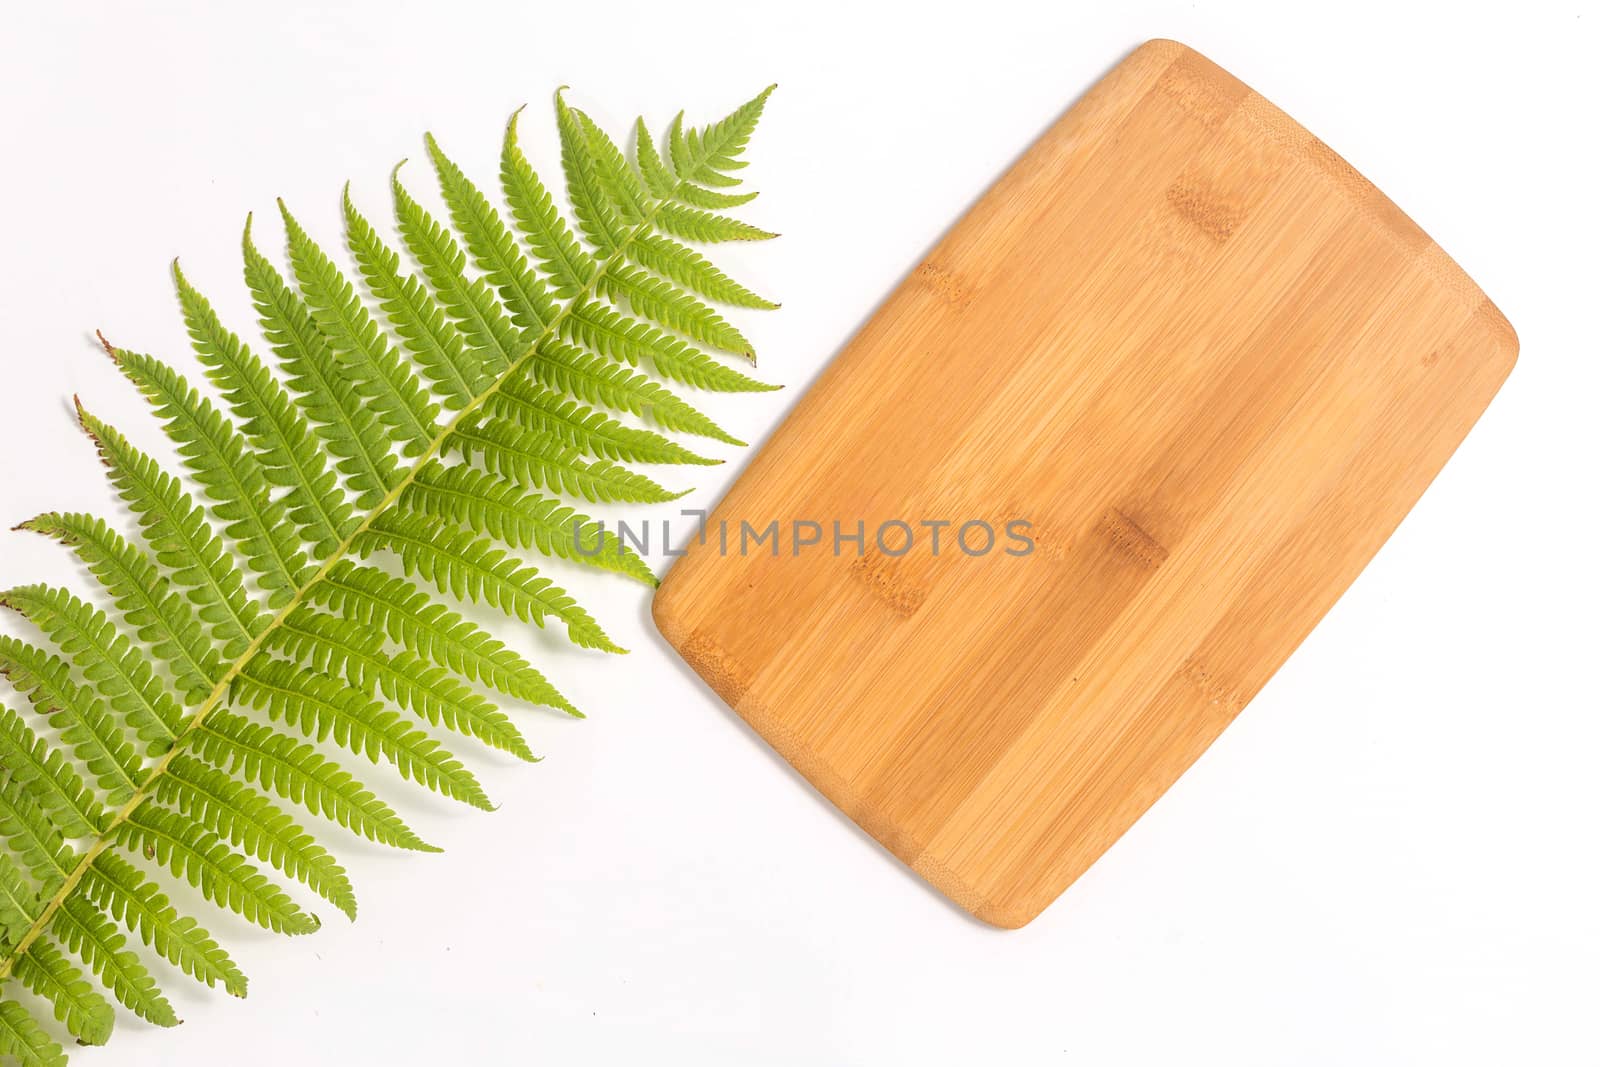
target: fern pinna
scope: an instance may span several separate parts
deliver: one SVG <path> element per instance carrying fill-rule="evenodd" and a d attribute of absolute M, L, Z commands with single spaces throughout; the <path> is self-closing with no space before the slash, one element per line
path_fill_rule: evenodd
<path fill-rule="evenodd" d="M 710 304 L 772 308 L 689 246 L 774 236 L 723 213 L 756 195 L 729 191 L 770 90 L 702 129 L 673 120 L 662 152 L 640 119 L 630 159 L 585 113 L 555 97 L 560 153 L 576 234 L 519 146 L 515 115 L 507 126 L 499 174 L 508 220 L 430 137 L 425 142 L 449 216 L 445 225 L 409 195 L 398 167 L 391 180 L 399 238 L 417 273 L 344 194 L 344 228 L 359 287 L 284 207 L 288 273 L 259 251 L 246 222 L 243 270 L 276 371 L 229 330 L 186 275 L 174 268 L 183 318 L 220 407 L 164 361 L 106 343 L 109 356 L 152 406 L 188 474 L 177 478 L 80 404 L 79 421 L 140 530 L 133 539 L 91 514 L 48 513 L 21 525 L 70 546 L 101 586 L 110 611 L 65 589 L 27 584 L 0 594 L 45 640 L 0 637 L 0 668 L 35 713 L 0 707 L 0 1051 L 27 1065 L 64 1062 L 52 1025 L 13 995 L 26 986 L 79 1043 L 104 1043 L 114 1012 L 86 970 L 131 1012 L 160 1026 L 179 1021 L 127 934 L 191 977 L 242 997 L 246 980 L 217 941 L 169 900 L 154 872 L 162 866 L 213 902 L 275 932 L 306 933 L 320 925 L 260 865 L 275 869 L 353 917 L 356 903 L 346 872 L 286 808 L 296 804 L 377 843 L 432 852 L 392 808 L 317 745 L 392 763 L 404 778 L 478 808 L 491 806 L 474 774 L 425 727 L 439 727 L 531 761 L 516 724 L 483 692 L 579 713 L 524 657 L 440 601 L 427 587 L 538 624 L 557 623 L 583 648 L 621 652 L 594 617 L 510 550 L 529 549 L 654 583 L 643 560 L 558 498 L 647 503 L 678 496 L 625 464 L 715 463 L 659 431 L 741 444 L 673 390 L 769 390 L 706 350 L 753 357 L 750 342 Z"/>

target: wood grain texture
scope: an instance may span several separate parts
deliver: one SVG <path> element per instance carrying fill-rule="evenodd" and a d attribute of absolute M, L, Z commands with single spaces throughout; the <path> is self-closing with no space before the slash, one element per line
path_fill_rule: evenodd
<path fill-rule="evenodd" d="M 654 602 L 659 629 L 719 694 L 832 802 L 962 907 L 997 926 L 1022 926 L 1062 892 L 1186 770 L 1285 660 L 1386 540 L 1485 408 L 1515 361 L 1517 338 L 1498 309 L 1418 227 L 1332 151 L 1235 78 L 1183 45 L 1157 40 L 1137 49 L 1056 123 L 914 270 L 812 388 L 710 517 L 711 536 L 674 565 Z M 1034 552 L 969 555 L 952 548 L 953 525 L 935 555 L 926 530 L 903 556 L 898 530 L 879 548 L 872 535 L 885 520 L 1007 523 L 1030 520 Z M 720 553 L 716 529 L 784 524 L 780 552 Z M 833 555 L 832 522 L 867 524 L 867 545 Z M 821 522 L 824 543 L 793 553 L 792 521 Z"/>

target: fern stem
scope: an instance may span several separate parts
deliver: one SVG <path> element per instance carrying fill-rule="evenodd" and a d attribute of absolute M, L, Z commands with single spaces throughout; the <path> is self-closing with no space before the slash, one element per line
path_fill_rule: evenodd
<path fill-rule="evenodd" d="M 12 977 L 15 963 L 46 930 L 98 856 L 115 842 L 116 831 L 152 793 L 155 785 L 201 727 L 207 715 L 220 703 L 232 682 L 288 616 L 303 603 L 309 591 L 345 557 L 354 541 L 411 485 L 420 470 L 437 455 L 455 428 L 474 413 L 537 356 L 539 345 L 554 334 L 557 326 L 573 307 L 592 294 L 635 239 L 648 232 L 664 201 L 657 200 L 639 222 L 622 237 L 609 255 L 577 293 L 560 308 L 520 357 L 438 431 L 400 480 L 341 541 L 318 568 L 227 669 L 181 731 L 122 808 L 117 811 L 0 964 L 0 984 Z"/>

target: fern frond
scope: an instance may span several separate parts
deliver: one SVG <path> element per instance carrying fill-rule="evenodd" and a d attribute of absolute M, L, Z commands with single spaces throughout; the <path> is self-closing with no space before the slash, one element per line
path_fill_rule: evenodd
<path fill-rule="evenodd" d="M 12 1055 L 22 1067 L 65 1067 L 67 1060 L 65 1052 L 58 1046 L 20 1005 L 10 1000 L 2 1000 L 0 1004 L 0 1054 Z"/>
<path fill-rule="evenodd" d="M 361 508 L 371 510 L 401 478 L 386 433 L 353 385 L 338 372 L 333 355 L 315 324 L 310 308 L 288 286 L 275 266 L 255 248 L 247 225 L 243 241 L 246 283 L 252 294 L 263 332 L 289 377 L 285 386 L 301 400 L 305 413 L 329 452 L 338 457 L 337 468 L 346 476 Z"/>
<path fill-rule="evenodd" d="M 124 948 L 124 940 L 89 900 L 68 894 L 59 900 L 53 911 L 45 910 L 29 929 L 38 930 L 40 921 L 48 920 L 50 930 L 95 973 L 119 1001 L 142 1018 L 161 1026 L 172 1026 L 180 1022 L 138 958 Z M 0 780 L 0 832 L 42 884 L 41 895 L 54 894 L 76 868 L 78 859 L 63 843 L 55 821 L 29 797 L 16 790 L 15 779 Z M 37 935 L 28 943 L 19 942 L 11 959 L 12 967 L 22 966 L 26 974 L 23 953 L 44 942 Z M 7 875 L 5 882 L 14 884 L 15 878 Z M 129 823 L 120 824 L 125 831 Z"/>
<path fill-rule="evenodd" d="M 655 222 L 663 232 L 676 237 L 700 243 L 717 243 L 735 241 L 757 241 L 774 239 L 779 235 L 725 215 L 676 204 L 664 204 L 656 213 Z"/>
<path fill-rule="evenodd" d="M 646 219 L 649 198 L 638 176 L 630 167 L 615 142 L 580 109 L 574 108 L 570 110 L 587 144 L 587 156 L 600 187 L 604 190 L 609 204 L 625 225 L 632 226 Z"/>
<path fill-rule="evenodd" d="M 224 534 L 239 546 L 247 566 L 267 595 L 268 607 L 282 608 L 307 575 L 309 566 L 282 503 L 269 497 L 266 476 L 241 434 L 174 369 L 151 357 L 106 345 L 117 366 L 149 400 L 185 464 L 211 503 L 211 510 L 224 524 Z"/>
<path fill-rule="evenodd" d="M 758 193 L 754 191 L 737 194 L 722 193 L 685 182 L 680 184 L 674 192 L 675 199 L 691 207 L 709 209 L 725 209 L 744 205 L 757 197 Z"/>
<path fill-rule="evenodd" d="M 104 851 L 94 858 L 82 881 L 87 897 L 170 963 L 208 987 L 220 982 L 229 994 L 244 997 L 248 982 L 224 950 L 191 918 L 179 915 L 156 885 L 132 865 L 114 853 Z"/>
<path fill-rule="evenodd" d="M 547 339 L 540 344 L 537 359 L 529 365 L 525 380 L 570 394 L 585 402 L 648 417 L 664 429 L 698 435 L 741 447 L 745 443 L 733 437 L 702 413 L 645 375 L 572 345 Z M 516 388 L 523 380 L 508 379 L 501 390 Z"/>
<path fill-rule="evenodd" d="M 9 961 L 12 968 L 22 967 L 19 977 L 28 972 L 23 955 L 41 942 L 41 924 L 47 922 L 52 933 L 85 962 L 120 1002 L 155 1025 L 172 1026 L 179 1021 L 141 963 L 123 948 L 123 940 L 89 901 L 69 895 L 53 897 L 73 872 L 79 860 L 64 844 L 55 823 L 32 799 L 18 791 L 14 779 L 0 780 L 0 833 L 41 882 L 40 896 L 51 896 L 51 904 L 44 907 L 30 925 L 30 931 L 14 947 Z M 14 873 L 3 880 L 15 887 Z"/>
<path fill-rule="evenodd" d="M 177 737 L 183 717 L 182 710 L 147 662 L 100 610 L 62 589 L 39 585 L 17 588 L 0 594 L 0 605 L 18 612 L 51 637 L 114 711 L 120 714 L 146 744 L 151 755 L 163 751 Z"/>
<path fill-rule="evenodd" d="M 509 228 L 484 195 L 444 153 L 430 133 L 424 139 L 454 226 L 461 232 L 474 261 L 509 310 L 510 319 L 522 335 L 504 331 L 500 315 L 488 313 L 493 304 L 472 292 L 472 317 L 484 321 L 486 330 L 501 347 L 508 365 L 525 351 L 528 337 L 536 336 L 556 315 L 557 309 L 548 289 L 525 258 Z M 397 213 L 404 227 L 410 215 L 431 223 L 396 183 Z M 448 293 L 456 288 L 455 280 L 462 272 L 459 265 L 447 276 L 434 282 L 435 288 L 448 300 Z M 436 240 L 429 243 L 429 250 L 439 248 L 438 260 L 459 263 L 450 246 Z M 422 261 L 422 253 L 413 245 L 413 253 Z M 458 315 L 465 315 L 469 309 L 463 307 Z"/>
<path fill-rule="evenodd" d="M 600 176 L 589 140 L 576 113 L 566 105 L 562 97 L 563 89 L 557 91 L 555 98 L 562 167 L 567 181 L 569 196 L 581 231 L 602 256 L 609 256 L 623 244 L 627 225 L 613 210 Z"/>
<path fill-rule="evenodd" d="M 56 750 L 51 748 L 8 706 L 0 703 L 0 766 L 12 775 L 13 779 L 33 796 L 64 837 L 73 838 L 96 834 L 109 817 L 109 812 L 100 805 L 74 767 Z"/>
<path fill-rule="evenodd" d="M 38 712 L 47 718 L 76 758 L 96 776 L 96 785 L 107 793 L 107 803 L 118 807 L 131 797 L 144 775 L 141 761 L 107 708 L 94 694 L 71 679 L 69 666 L 57 657 L 7 635 L 0 635 L 0 674 L 4 674 L 16 690 L 29 698 Z"/>
<path fill-rule="evenodd" d="M 381 239 L 369 221 L 355 208 L 347 185 L 344 196 L 347 243 L 361 273 L 388 320 L 448 408 L 457 410 L 468 405 L 489 381 L 483 352 L 468 348 L 455 326 L 449 321 L 418 279 L 401 273 L 399 255 Z"/>
<path fill-rule="evenodd" d="M 407 576 L 415 573 L 457 598 L 496 607 L 507 614 L 542 627 L 547 616 L 565 623 L 569 639 L 579 646 L 614 652 L 626 652 L 609 639 L 596 621 L 565 592 L 529 566 L 523 565 L 469 531 L 422 515 L 386 512 L 352 545 L 352 552 L 365 559 L 377 548 L 387 548 L 399 556 Z"/>
<path fill-rule="evenodd" d="M 28 887 L 26 877 L 7 854 L 0 853 L 0 944 L 7 948 L 18 944 L 35 919 L 44 904 L 39 895 Z"/>
<path fill-rule="evenodd" d="M 669 132 L 669 146 L 676 173 L 681 181 L 713 186 L 731 186 L 740 184 L 727 172 L 743 168 L 748 164 L 740 158 L 763 113 L 767 101 L 776 86 L 771 85 L 724 118 L 702 129 L 684 129 L 682 112 L 674 119 Z"/>
<path fill-rule="evenodd" d="M 521 150 L 517 134 L 518 109 L 508 122 L 503 144 L 501 163 L 502 187 L 517 227 L 526 239 L 553 283 L 553 296 L 568 300 L 584 289 L 594 276 L 597 267 L 591 256 L 583 250 L 563 219 L 552 198 Z"/>
<path fill-rule="evenodd" d="M 347 874 L 335 859 L 287 814 L 262 795 L 230 778 L 227 774 L 192 757 L 179 754 L 171 762 L 157 783 L 153 797 L 206 828 L 244 853 L 253 856 L 302 883 L 354 920 L 356 909 L 354 893 Z"/>
<path fill-rule="evenodd" d="M 0 835 L 39 885 L 40 895 L 47 897 L 63 882 L 72 860 L 71 852 L 65 845 L 60 834 L 30 794 L 25 791 L 18 782 L 8 775 L 0 778 Z"/>
<path fill-rule="evenodd" d="M 659 199 L 670 196 L 677 185 L 677 179 L 670 166 L 661 156 L 642 116 L 636 119 L 634 130 L 634 163 L 650 193 Z"/>
<path fill-rule="evenodd" d="M 420 853 L 441 851 L 418 837 L 393 810 L 344 769 L 305 744 L 262 725 L 219 710 L 209 715 L 197 736 L 196 750 L 208 761 L 291 802 L 302 805 L 314 815 L 320 815 L 371 841 Z"/>
<path fill-rule="evenodd" d="M 173 271 L 187 328 L 195 351 L 212 383 L 218 388 L 253 447 L 268 482 L 288 489 L 281 502 L 318 561 L 327 557 L 356 523 L 349 503 L 307 421 L 271 372 L 218 318 L 207 299 L 189 283 L 175 261 Z M 247 220 L 244 240 L 249 247 L 249 224 Z"/>
<path fill-rule="evenodd" d="M 385 657 L 387 668 L 377 671 L 374 676 L 377 687 L 386 697 L 430 723 L 476 739 L 488 746 L 510 754 L 526 762 L 538 762 L 521 733 L 507 716 L 487 700 L 443 669 L 426 663 L 409 650 L 403 650 Z"/>
<path fill-rule="evenodd" d="M 435 435 L 438 406 L 429 399 L 424 388 L 388 341 L 358 297 L 352 284 L 280 201 L 280 209 L 288 235 L 290 260 L 305 300 L 321 333 L 338 357 L 340 369 L 349 375 L 356 392 L 371 404 L 403 453 L 409 456 L 420 454 Z"/>
<path fill-rule="evenodd" d="M 310 592 L 308 599 L 384 633 L 406 649 L 513 698 L 557 708 L 582 718 L 581 713 L 537 670 L 493 636 L 430 597 L 410 582 L 368 567 L 343 562 L 330 571 Z"/>
<path fill-rule="evenodd" d="M 384 643 L 382 634 L 371 630 L 354 621 L 319 611 L 308 605 L 302 605 L 286 617 L 267 645 L 267 649 L 301 663 L 322 674 L 344 677 L 351 685 L 370 694 L 374 688 L 371 676 L 380 669 L 379 660 Z"/>
<path fill-rule="evenodd" d="M 382 651 L 383 635 L 351 620 L 302 607 L 287 618 L 273 640 L 272 649 L 323 674 L 340 676 L 369 697 L 381 695 L 433 725 L 443 724 L 450 729 L 532 762 L 533 757 L 520 733 L 503 713 L 442 669 L 428 665 L 405 649 L 393 657 Z"/>
<path fill-rule="evenodd" d="M 549 434 L 528 429 L 500 418 L 479 418 L 458 427 L 446 438 L 445 448 L 466 458 L 478 457 L 488 469 L 514 482 L 579 496 L 593 503 L 612 502 L 657 503 L 677 499 L 691 490 L 672 493 L 644 475 L 604 460 L 583 460 L 576 451 Z"/>
<path fill-rule="evenodd" d="M 190 703 L 199 703 L 220 679 L 223 669 L 212 645 L 205 637 L 191 604 L 176 592 L 150 559 L 99 518 L 81 513 L 63 514 L 45 514 L 20 524 L 18 528 L 41 533 L 73 548 L 110 595 L 126 623 L 171 672 L 178 687 Z"/>
<path fill-rule="evenodd" d="M 103 1045 L 110 1038 L 114 1023 L 114 1010 L 53 943 L 44 938 L 37 938 L 18 960 L 14 970 L 15 976 L 34 993 L 51 1002 L 56 1017 L 82 1045 Z"/>
<path fill-rule="evenodd" d="M 488 397 L 482 407 L 487 418 L 504 420 L 547 435 L 589 455 L 625 462 L 669 464 L 716 465 L 722 461 L 701 456 L 652 431 L 630 427 L 544 387 L 523 382 L 507 382 L 499 391 Z"/>
<path fill-rule="evenodd" d="M 599 524 L 554 499 L 525 492 L 515 485 L 466 465 L 446 467 L 433 462 L 420 470 L 400 501 L 407 510 L 442 519 L 467 528 L 483 530 L 496 539 L 515 547 L 535 549 L 545 554 L 628 575 L 653 586 L 658 583 L 644 560 Z"/>
<path fill-rule="evenodd" d="M 208 900 L 272 932 L 291 934 L 309 933 L 321 926 L 316 917 L 301 910 L 284 891 L 244 859 L 229 849 L 216 835 L 188 817 L 148 802 L 134 809 L 117 828 L 117 840 L 131 851 L 144 855 L 171 870 L 173 874 L 199 889 Z"/>
<path fill-rule="evenodd" d="M 158 562 L 168 569 L 170 580 L 184 589 L 219 644 L 221 656 L 232 659 L 241 655 L 252 639 L 267 623 L 257 603 L 245 593 L 242 577 L 191 497 L 150 458 L 130 445 L 115 429 L 95 418 L 79 405 L 79 421 L 94 443 L 114 485 L 138 519 Z"/>
<path fill-rule="evenodd" d="M 434 852 L 383 799 L 306 740 L 335 743 L 443 795 L 488 808 L 480 782 L 428 729 L 438 726 L 529 761 L 535 757 L 511 718 L 471 684 L 582 716 L 528 661 L 411 580 L 540 625 L 559 620 L 575 645 L 620 652 L 594 617 L 509 550 L 532 550 L 654 583 L 646 561 L 557 495 L 603 502 L 659 502 L 678 496 L 623 463 L 716 463 L 667 436 L 681 432 L 736 445 L 739 441 L 652 375 L 719 392 L 768 390 L 699 348 L 753 357 L 748 338 L 711 303 L 771 307 L 670 234 L 708 241 L 769 236 L 722 213 L 756 194 L 726 192 L 767 94 L 704 129 L 673 122 L 664 159 L 639 121 L 632 157 L 558 91 L 554 106 L 575 232 L 522 151 L 512 116 L 500 155 L 505 215 L 429 136 L 424 141 L 448 211 L 436 219 L 390 174 L 401 248 L 390 245 L 344 193 L 346 242 L 365 287 L 358 289 L 280 202 L 294 285 L 243 235 L 244 278 L 273 359 L 259 359 L 174 263 L 178 300 L 193 349 L 220 403 L 166 362 L 106 343 L 107 352 L 149 403 L 180 457 L 182 481 L 78 404 L 79 419 L 142 536 L 130 539 L 94 515 L 48 512 L 22 525 L 72 547 L 115 606 L 112 615 L 64 590 L 25 584 L 0 595 L 44 634 L 42 647 L 0 634 L 0 670 L 53 731 L 0 703 L 0 977 L 35 992 L 80 1042 L 104 1042 L 114 1016 L 89 974 L 135 1014 L 164 1027 L 179 1020 L 127 939 L 131 936 L 195 979 L 243 996 L 246 979 L 208 932 L 172 907 L 161 882 L 115 851 L 124 847 L 196 886 L 208 900 L 274 932 L 306 933 L 319 925 L 271 876 L 274 869 L 354 916 L 356 904 L 346 871 L 285 806 L 292 803 L 377 843 Z M 0 1001 L 0 1052 L 31 1064 L 60 1064 L 64 1055 L 24 1006 Z M 354 562 L 383 553 L 396 556 L 407 578 Z M 260 711 L 262 723 L 227 708 Z"/>
<path fill-rule="evenodd" d="M 602 293 L 615 302 L 625 302 L 635 314 L 667 328 L 677 330 L 704 344 L 754 359 L 753 346 L 744 336 L 713 309 L 669 283 L 637 269 L 621 266 L 607 274 Z"/>
<path fill-rule="evenodd" d="M 145 967 L 135 954 L 126 948 L 125 938 L 99 910 L 83 896 L 68 896 L 54 915 L 50 930 L 77 955 L 112 993 L 116 1000 L 141 1018 L 158 1026 L 173 1027 L 181 1022 Z"/>
<path fill-rule="evenodd" d="M 308 737 L 332 742 L 375 763 L 381 758 L 391 763 L 405 777 L 448 797 L 489 811 L 493 806 L 474 776 L 449 750 L 423 732 L 405 723 L 398 714 L 323 674 L 307 671 L 284 659 L 260 656 L 251 659 L 234 682 L 234 699 L 284 721 Z"/>
<path fill-rule="evenodd" d="M 627 248 L 630 257 L 640 266 L 645 267 L 712 301 L 737 307 L 757 307 L 761 309 L 776 309 L 778 305 L 740 285 L 692 248 L 656 233 L 639 238 Z"/>
<path fill-rule="evenodd" d="M 760 297 L 732 279 L 694 250 L 670 238 L 658 235 L 647 235 L 636 238 L 629 246 L 626 252 L 634 262 L 710 300 L 735 306 L 762 309 L 776 309 L 779 305 Z"/>
<path fill-rule="evenodd" d="M 470 279 L 466 272 L 466 257 L 453 237 L 414 200 L 400 183 L 397 167 L 390 183 L 402 236 L 458 327 L 482 355 L 484 366 L 496 378 L 520 355 L 524 347 L 519 332 L 495 298 L 488 282 L 481 278 Z"/>
<path fill-rule="evenodd" d="M 563 321 L 565 337 L 613 358 L 636 364 L 641 358 L 648 359 L 662 376 L 700 388 L 724 392 L 754 392 L 771 391 L 780 387 L 751 379 L 700 351 L 646 323 L 631 319 L 597 302 L 577 301 Z"/>

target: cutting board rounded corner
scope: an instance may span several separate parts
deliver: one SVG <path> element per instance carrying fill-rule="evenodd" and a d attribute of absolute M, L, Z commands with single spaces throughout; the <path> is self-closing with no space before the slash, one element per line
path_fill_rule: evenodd
<path fill-rule="evenodd" d="M 1341 194 L 1357 206 L 1367 223 L 1389 233 L 1400 245 L 1416 250 L 1417 258 L 1475 308 L 1484 343 L 1478 346 L 1458 345 L 1459 349 L 1502 365 L 1501 381 L 1514 369 L 1521 345 L 1509 320 L 1468 273 L 1401 208 L 1346 159 L 1268 99 L 1193 47 L 1169 38 L 1152 38 L 1133 50 L 1125 60 L 1089 91 L 1092 95 L 1115 86 L 1119 78 L 1147 77 L 1150 70 L 1161 71 L 1154 82 L 1186 111 L 1206 117 L 1209 111 L 1236 113 L 1247 114 L 1264 141 L 1286 151 L 1324 173 Z"/>
<path fill-rule="evenodd" d="M 712 638 L 693 632 L 682 618 L 685 609 L 678 596 L 690 583 L 673 578 L 682 573 L 682 561 L 666 575 L 651 601 L 651 615 L 658 632 L 709 687 L 775 751 L 833 806 L 858 824 L 893 855 L 956 906 L 987 925 L 1006 930 L 1019 929 L 1034 920 L 1050 902 L 1050 897 L 1033 897 L 1021 902 L 985 897 L 934 858 L 917 850 L 903 831 L 883 820 L 870 804 L 863 803 L 823 761 L 791 731 L 759 705 L 745 701 L 748 684 L 739 665 L 731 660 Z"/>
<path fill-rule="evenodd" d="M 688 584 L 683 578 L 684 570 L 681 560 L 669 570 L 653 594 L 651 605 L 651 618 L 658 632 L 689 666 L 732 707 L 736 704 L 738 695 L 742 695 L 742 688 L 726 671 L 717 667 L 715 650 L 695 646 L 691 627 L 683 620 L 684 610 L 679 603 Z"/>

